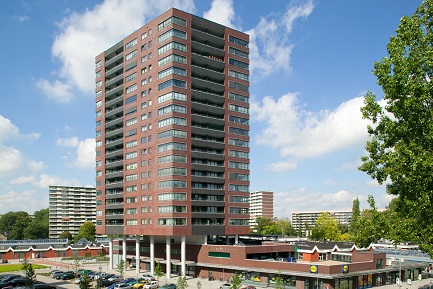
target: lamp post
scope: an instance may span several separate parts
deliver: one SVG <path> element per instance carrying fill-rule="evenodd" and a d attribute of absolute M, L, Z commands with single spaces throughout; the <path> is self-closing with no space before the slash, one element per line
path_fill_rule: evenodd
<path fill-rule="evenodd" d="M 402 285 L 401 281 L 402 283 L 401 278 L 401 266 L 402 258 L 399 258 L 399 282 L 398 287 L 401 288 L 401 283 Z"/>

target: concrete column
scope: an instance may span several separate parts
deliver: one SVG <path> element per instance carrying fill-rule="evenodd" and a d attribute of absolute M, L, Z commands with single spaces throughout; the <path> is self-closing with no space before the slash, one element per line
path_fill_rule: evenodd
<path fill-rule="evenodd" d="M 136 262 L 136 275 L 137 279 L 138 279 L 140 272 L 140 264 L 141 266 L 140 259 L 140 235 L 136 235 L 136 258 L 135 256 Z"/>
<path fill-rule="evenodd" d="M 124 270 L 125 272 L 127 268 L 126 263 L 126 235 L 123 235 L 122 250 L 122 258 L 124 262 Z"/>
<path fill-rule="evenodd" d="M 154 251 L 154 236 L 150 236 L 150 269 L 151 275 L 154 275 L 155 262 Z"/>
<path fill-rule="evenodd" d="M 237 233 L 235 236 L 235 244 L 238 244 L 238 237 L 239 237 Z"/>
<path fill-rule="evenodd" d="M 187 237 L 183 236 L 181 238 L 181 276 L 185 276 L 186 274 L 186 238 Z"/>
<path fill-rule="evenodd" d="M 207 245 L 207 240 L 208 238 L 207 237 L 209 236 L 205 235 L 203 237 L 203 244 L 206 245 Z"/>
<path fill-rule="evenodd" d="M 112 270 L 113 268 L 113 237 L 111 234 L 109 237 L 109 269 Z"/>
<path fill-rule="evenodd" d="M 170 236 L 166 236 L 166 274 L 167 278 L 171 278 L 171 243 Z"/>

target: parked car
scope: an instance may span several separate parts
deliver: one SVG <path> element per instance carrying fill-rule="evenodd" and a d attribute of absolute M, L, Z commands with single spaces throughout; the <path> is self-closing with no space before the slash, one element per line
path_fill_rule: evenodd
<path fill-rule="evenodd" d="M 20 275 L 16 274 L 9 274 L 5 275 L 2 275 L 2 278 L 0 279 L 0 283 L 3 282 L 7 282 L 14 279 L 18 277 L 20 277 Z"/>
<path fill-rule="evenodd" d="M 108 286 L 108 289 L 114 289 L 115 286 L 119 284 L 128 284 L 128 282 L 132 282 L 131 281 L 136 279 L 133 278 L 129 278 L 122 280 L 118 282 L 114 282 L 112 285 Z"/>
<path fill-rule="evenodd" d="M 114 282 L 118 282 L 122 280 L 123 278 L 123 276 L 119 275 L 114 275 L 112 276 L 107 280 L 109 280 Z"/>
<path fill-rule="evenodd" d="M 287 262 L 287 259 L 282 257 L 279 257 L 275 259 L 276 261 L 281 262 Z"/>
<path fill-rule="evenodd" d="M 155 281 L 155 278 L 151 275 L 146 274 L 142 274 L 141 278 L 147 280 L 151 281 Z"/>
<path fill-rule="evenodd" d="M 67 280 L 74 279 L 75 277 L 75 276 L 74 272 L 70 271 L 69 272 L 65 272 L 65 273 L 59 276 L 60 277 L 55 279 Z"/>
<path fill-rule="evenodd" d="M 256 287 L 252 285 L 246 285 L 248 286 L 241 288 L 244 289 L 256 289 Z"/>
<path fill-rule="evenodd" d="M 3 283 L 3 285 L 0 284 L 0 287 L 3 288 L 8 288 L 20 286 L 24 286 L 26 283 L 26 279 L 24 277 L 20 276 L 21 277 L 17 277 L 7 282 Z"/>
<path fill-rule="evenodd" d="M 220 289 L 230 289 L 231 285 L 230 283 L 222 283 L 224 284 L 220 285 Z"/>
<path fill-rule="evenodd" d="M 40 282 L 42 283 L 38 283 L 34 284 L 34 287 L 32 288 L 37 289 L 56 289 L 56 287 L 49 284 L 44 283 Z"/>
<path fill-rule="evenodd" d="M 159 287 L 158 289 L 177 289 L 177 288 L 176 284 L 172 283 L 167 283 L 169 284 L 165 284 Z"/>
<path fill-rule="evenodd" d="M 137 282 L 137 283 L 133 285 L 133 289 L 136 289 L 143 288 L 144 285 L 150 282 L 150 281 L 146 279 L 142 279 L 142 280 Z"/>
<path fill-rule="evenodd" d="M 146 289 L 157 289 L 158 287 L 158 282 L 156 281 L 150 281 L 150 282 L 144 285 L 143 288 Z"/>
<path fill-rule="evenodd" d="M 116 284 L 113 288 L 114 289 L 131 289 L 133 288 L 132 285 L 131 285 L 127 283 L 120 283 Z"/>

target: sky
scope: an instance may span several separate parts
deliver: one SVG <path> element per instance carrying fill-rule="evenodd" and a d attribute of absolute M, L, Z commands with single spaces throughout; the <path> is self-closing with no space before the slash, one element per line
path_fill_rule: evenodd
<path fill-rule="evenodd" d="M 0 2 L 0 35 L 2 39 L 0 77 L 0 215 L 12 211 L 26 211 L 31 214 L 48 206 L 48 185 L 95 186 L 95 57 L 157 16 L 174 7 L 250 34 L 250 127 L 251 191 L 266 190 L 273 191 L 275 200 L 274 213 L 277 218 L 290 218 L 291 212 L 308 210 L 350 210 L 354 199 L 359 198 L 361 208 L 368 208 L 367 197 L 373 194 L 378 208 L 384 208 L 393 197 L 386 194 L 385 186 L 379 185 L 365 173 L 358 170 L 368 136 L 366 128 L 369 123 L 361 117 L 360 109 L 367 91 L 372 91 L 380 100 L 384 95 L 372 71 L 375 63 L 388 55 L 386 46 L 396 30 L 402 16 L 413 14 L 422 0 L 370 0 L 358 1 L 336 0 L 276 0 L 264 2 L 260 0 L 197 0 L 154 0 L 18 0 Z"/>

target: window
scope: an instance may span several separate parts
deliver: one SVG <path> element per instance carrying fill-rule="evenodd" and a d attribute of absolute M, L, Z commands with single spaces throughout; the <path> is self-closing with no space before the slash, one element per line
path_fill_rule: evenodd
<path fill-rule="evenodd" d="M 236 44 L 244 47 L 248 47 L 248 42 L 244 40 L 238 38 L 231 35 L 229 35 L 229 41 Z"/>
<path fill-rule="evenodd" d="M 96 212 L 96 216 L 102 216 L 102 210 L 97 210 Z"/>
<path fill-rule="evenodd" d="M 158 218 L 158 225 L 163 226 L 183 226 L 187 224 L 186 222 L 186 218 Z"/>
<path fill-rule="evenodd" d="M 243 92 L 247 92 L 249 91 L 249 87 L 246 85 L 231 81 L 229 81 L 229 88 L 235 89 Z"/>
<path fill-rule="evenodd" d="M 99 140 L 97 141 L 96 142 L 96 147 L 98 147 L 102 146 L 102 142 L 103 141 Z"/>
<path fill-rule="evenodd" d="M 229 209 L 229 213 L 232 214 L 249 214 L 249 210 L 248 208 L 244 208 L 230 207 Z"/>
<path fill-rule="evenodd" d="M 132 62 L 125 67 L 125 72 L 129 71 L 130 70 L 131 70 L 137 66 L 137 61 L 133 61 L 135 62 Z"/>
<path fill-rule="evenodd" d="M 96 107 L 101 107 L 102 105 L 102 101 L 97 101 L 96 103 Z"/>
<path fill-rule="evenodd" d="M 135 50 L 130 53 L 126 55 L 125 60 L 126 61 L 127 61 L 133 58 L 137 55 L 137 50 Z"/>
<path fill-rule="evenodd" d="M 180 50 L 181 51 L 186 52 L 187 50 L 187 48 L 185 44 L 173 41 L 159 48 L 158 49 L 158 55 L 160 55 L 172 49 Z"/>
<path fill-rule="evenodd" d="M 229 93 L 229 99 L 235 100 L 238 101 L 247 103 L 249 102 L 249 98 L 245 96 L 237 94 L 230 92 Z"/>
<path fill-rule="evenodd" d="M 100 110 L 99 109 L 96 113 L 96 117 L 98 117 L 102 116 L 102 111 Z"/>
<path fill-rule="evenodd" d="M 133 47 L 138 44 L 137 38 L 134 39 L 126 44 L 125 46 L 125 50 L 127 50 Z"/>
<path fill-rule="evenodd" d="M 249 80 L 249 75 L 239 72 L 233 70 L 229 70 L 229 76 L 232 77 L 247 81 Z"/>
<path fill-rule="evenodd" d="M 248 226 L 249 224 L 249 219 L 229 219 L 229 224 L 235 226 Z"/>
<path fill-rule="evenodd" d="M 102 95 L 102 91 L 100 89 L 97 93 L 96 91 L 96 98 L 100 97 Z"/>
<path fill-rule="evenodd" d="M 240 117 L 236 117 L 236 116 L 229 115 L 229 121 L 235 123 L 243 124 L 244 125 L 248 125 L 249 123 L 249 119 Z"/>
<path fill-rule="evenodd" d="M 134 91 L 137 90 L 137 84 L 134 84 L 126 88 L 126 93 L 129 93 Z"/>
<path fill-rule="evenodd" d="M 102 74 L 102 72 L 100 69 L 97 73 L 96 71 L 95 78 L 99 78 Z"/>
<path fill-rule="evenodd" d="M 249 153 L 248 152 L 232 150 L 229 150 L 229 156 L 233 157 L 242 158 L 247 158 L 249 157 Z"/>
<path fill-rule="evenodd" d="M 95 86 L 96 84 L 96 88 L 100 87 L 102 85 L 102 81 L 97 81 L 99 82 L 96 82 Z"/>
<path fill-rule="evenodd" d="M 142 39 L 142 40 L 146 38 L 147 38 L 147 32 L 144 32 L 141 37 Z"/>
<path fill-rule="evenodd" d="M 175 200 L 186 200 L 186 193 L 161 193 L 163 194 L 158 194 L 158 201 Z"/>
<path fill-rule="evenodd" d="M 101 160 L 97 160 L 96 163 L 96 167 L 101 166 L 102 165 L 102 161 Z"/>
<path fill-rule="evenodd" d="M 231 191 L 248 192 L 249 192 L 249 186 L 245 185 L 239 185 L 229 184 L 229 190 Z"/>
<path fill-rule="evenodd" d="M 239 162 L 229 161 L 229 168 L 239 169 L 244 170 L 249 170 L 249 164 L 247 163 Z"/>
<path fill-rule="evenodd" d="M 185 114 L 186 112 L 186 106 L 177 105 L 173 104 L 169 105 L 162 107 L 158 109 L 158 114 L 159 116 L 162 115 L 172 112 L 175 112 Z"/>
<path fill-rule="evenodd" d="M 160 79 L 173 74 L 182 76 L 186 76 L 186 69 L 181 68 L 177 67 L 171 67 L 159 72 L 158 75 L 158 79 Z"/>
<path fill-rule="evenodd" d="M 229 138 L 229 145 L 243 147 L 249 147 L 249 141 L 237 139 L 231 138 Z"/>
<path fill-rule="evenodd" d="M 157 174 L 159 177 L 164 176 L 177 175 L 182 176 L 186 176 L 187 172 L 186 173 L 186 168 L 182 168 L 172 167 L 170 168 L 158 169 Z"/>
<path fill-rule="evenodd" d="M 187 63 L 187 61 L 186 57 L 174 54 L 171 54 L 159 60 L 158 61 L 158 67 L 162 66 L 170 62 L 175 62 L 185 64 Z"/>
<path fill-rule="evenodd" d="M 126 142 L 125 147 L 128 148 L 134 147 L 137 146 L 137 140 L 131 140 L 133 141 Z"/>
<path fill-rule="evenodd" d="M 166 131 L 165 131 L 158 133 L 158 139 L 162 139 L 170 137 L 186 138 L 186 131 L 178 130 L 168 130 Z"/>
<path fill-rule="evenodd" d="M 126 175 L 125 180 L 127 181 L 125 182 L 133 181 L 137 180 L 137 174 L 134 174 L 130 175 Z"/>
<path fill-rule="evenodd" d="M 152 41 L 150 41 L 149 40 L 148 45 L 149 48 L 152 47 Z"/>
<path fill-rule="evenodd" d="M 142 87 L 143 86 L 147 84 L 147 79 L 143 79 L 141 82 Z"/>
<path fill-rule="evenodd" d="M 131 107 L 125 110 L 125 116 L 130 115 L 136 112 L 137 110 L 137 106 L 132 106 L 134 107 Z"/>
<path fill-rule="evenodd" d="M 158 206 L 158 213 L 186 213 L 186 206 Z"/>
<path fill-rule="evenodd" d="M 136 162 L 134 163 L 126 164 L 126 170 L 132 170 L 137 169 L 138 166 Z"/>
<path fill-rule="evenodd" d="M 247 174 L 233 173 L 229 173 L 229 180 L 233 180 L 248 181 L 249 179 L 249 175 Z"/>
<path fill-rule="evenodd" d="M 137 95 L 132 95 L 134 96 L 131 96 L 125 99 L 125 105 L 127 105 L 136 101 L 137 101 Z"/>
<path fill-rule="evenodd" d="M 232 134 L 247 136 L 248 136 L 248 130 L 244 129 L 242 129 L 234 127 L 229 127 L 229 133 Z"/>
<path fill-rule="evenodd" d="M 241 61 L 239 61 L 235 59 L 229 58 L 229 64 L 236 67 L 247 70 L 249 69 L 249 64 Z"/>
<path fill-rule="evenodd" d="M 147 55 L 143 55 L 145 56 L 142 56 L 141 61 L 143 64 L 147 59 Z M 146 68 L 145 68 L 141 70 L 141 72 L 143 75 L 146 71 Z"/>
<path fill-rule="evenodd" d="M 129 137 L 137 134 L 137 129 L 135 128 L 136 129 L 132 129 L 126 132 L 125 137 Z"/>
<path fill-rule="evenodd" d="M 126 225 L 129 226 L 136 226 L 137 224 L 137 220 L 126 220 Z"/>
<path fill-rule="evenodd" d="M 170 100 L 174 99 L 184 101 L 186 101 L 186 94 L 175 92 L 169 92 L 169 93 L 162 95 L 158 97 L 158 103 L 161 103 Z"/>
<path fill-rule="evenodd" d="M 133 185 L 131 186 L 126 186 L 126 192 L 137 192 L 137 185 Z"/>
<path fill-rule="evenodd" d="M 146 178 L 147 176 L 146 172 L 142 172 L 141 174 L 141 178 Z"/>
<path fill-rule="evenodd" d="M 151 59 L 152 58 L 152 54 L 151 51 L 148 55 L 148 59 Z M 151 68 L 148 69 L 151 70 Z"/>
<path fill-rule="evenodd" d="M 158 157 L 158 164 L 173 163 L 186 163 L 186 156 L 182 155 L 168 155 L 166 156 Z"/>
<path fill-rule="evenodd" d="M 158 84 L 158 91 L 159 91 L 172 86 L 183 88 L 186 88 L 186 81 L 179 80 L 175 79 L 171 79 L 169 80 L 164 82 L 160 84 Z"/>
<path fill-rule="evenodd" d="M 168 180 L 166 181 L 159 181 L 157 186 L 158 186 L 159 189 L 168 188 L 186 188 L 186 181 L 176 180 Z"/>
<path fill-rule="evenodd" d="M 248 52 L 245 52 L 241 50 L 231 47 L 229 47 L 229 53 L 235 55 L 239 56 L 240 57 L 248 59 L 249 57 L 249 56 Z"/>
<path fill-rule="evenodd" d="M 147 49 L 147 44 L 143 44 L 141 47 L 141 51 L 143 51 Z"/>
<path fill-rule="evenodd" d="M 102 60 L 101 60 L 97 62 L 96 61 L 95 68 L 98 68 L 102 66 Z"/>
<path fill-rule="evenodd" d="M 100 130 L 96 131 L 96 135 L 95 133 L 96 137 L 98 137 L 102 135 L 102 131 Z"/>
<path fill-rule="evenodd" d="M 169 18 L 158 24 L 158 31 L 163 29 L 168 26 L 172 24 L 172 23 L 175 24 L 186 27 L 186 20 L 173 16 Z"/>
<path fill-rule="evenodd" d="M 135 72 L 129 75 L 125 78 L 125 82 L 129 82 L 137 78 L 137 73 Z"/>
<path fill-rule="evenodd" d="M 249 203 L 249 197 L 245 196 L 229 196 L 229 202 L 232 203 Z"/>
<path fill-rule="evenodd" d="M 171 117 L 169 118 L 168 118 L 158 121 L 158 128 L 161 128 L 172 124 L 182 126 L 186 126 L 186 119 L 184 118 L 175 117 Z"/>
<path fill-rule="evenodd" d="M 137 214 L 137 209 L 135 208 L 127 208 L 126 210 L 126 214 L 129 215 Z"/>
<path fill-rule="evenodd" d="M 249 109 L 246 107 L 230 104 L 229 105 L 229 110 L 232 111 L 241 113 L 245 114 L 249 114 Z"/>
<path fill-rule="evenodd" d="M 173 142 L 170 142 L 166 143 L 158 145 L 158 149 L 157 147 L 158 152 L 163 152 L 169 150 L 186 150 L 186 145 L 185 143 Z"/>
<path fill-rule="evenodd" d="M 138 157 L 137 156 L 137 152 L 130 152 L 125 154 L 125 158 L 126 160 L 134 158 Z"/>
<path fill-rule="evenodd" d="M 100 120 L 96 121 L 96 127 L 101 126 L 102 122 L 103 121 Z"/>
<path fill-rule="evenodd" d="M 127 127 L 133 125 L 138 123 L 136 122 L 138 122 L 136 117 L 135 117 L 133 118 L 132 118 L 128 120 L 125 121 L 125 126 Z"/>
<path fill-rule="evenodd" d="M 186 32 L 176 29 L 171 29 L 166 32 L 158 36 L 158 43 L 160 43 L 171 37 L 177 37 L 182 39 L 186 39 Z"/>
<path fill-rule="evenodd" d="M 96 177 L 102 176 L 102 171 L 101 170 L 97 170 L 96 173 Z"/>

